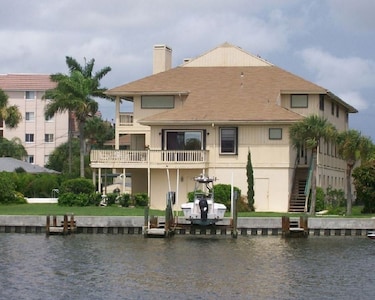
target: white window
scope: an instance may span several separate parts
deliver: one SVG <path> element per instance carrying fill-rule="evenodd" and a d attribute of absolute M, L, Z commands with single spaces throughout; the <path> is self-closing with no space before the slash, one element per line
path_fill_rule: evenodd
<path fill-rule="evenodd" d="M 30 100 L 34 100 L 35 99 L 35 95 L 36 95 L 35 91 L 26 91 L 25 94 L 25 98 Z"/>
<path fill-rule="evenodd" d="M 174 96 L 166 95 L 162 96 L 142 96 L 141 99 L 141 105 L 142 109 L 159 109 L 174 108 Z"/>
<path fill-rule="evenodd" d="M 237 132 L 237 128 L 233 127 L 229 127 L 231 128 L 220 128 L 220 153 L 223 154 L 237 154 L 238 152 Z"/>
<path fill-rule="evenodd" d="M 25 142 L 30 143 L 34 142 L 34 134 L 28 133 L 26 133 L 25 136 Z"/>
<path fill-rule="evenodd" d="M 34 155 L 28 155 L 26 159 L 27 162 L 33 164 L 34 162 Z"/>
<path fill-rule="evenodd" d="M 48 143 L 52 143 L 54 140 L 54 135 L 52 134 L 45 134 L 45 142 Z"/>
<path fill-rule="evenodd" d="M 291 95 L 291 108 L 307 108 L 308 106 L 308 95 L 304 94 L 293 94 L 295 95 Z"/>
<path fill-rule="evenodd" d="M 26 112 L 25 116 L 25 120 L 28 121 L 34 121 L 35 119 L 35 117 L 34 112 Z"/>
<path fill-rule="evenodd" d="M 269 139 L 272 140 L 281 140 L 282 138 L 282 128 L 269 128 Z"/>

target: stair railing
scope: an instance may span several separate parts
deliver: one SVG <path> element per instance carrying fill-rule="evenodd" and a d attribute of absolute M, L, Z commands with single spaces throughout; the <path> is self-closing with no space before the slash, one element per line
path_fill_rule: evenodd
<path fill-rule="evenodd" d="M 313 155 L 310 160 L 309 168 L 308 173 L 307 179 L 304 192 L 305 198 L 305 212 L 307 212 L 308 199 L 309 199 L 310 194 L 311 190 L 311 186 L 313 171 L 313 165 L 314 167 L 313 160 L 314 160 Z"/>
<path fill-rule="evenodd" d="M 292 183 L 290 192 L 289 203 L 289 208 L 293 197 L 293 192 L 296 184 L 295 180 L 296 178 L 296 174 L 297 166 L 299 162 L 300 158 L 299 155 L 299 151 L 297 151 L 296 158 L 294 164 L 292 178 Z"/>

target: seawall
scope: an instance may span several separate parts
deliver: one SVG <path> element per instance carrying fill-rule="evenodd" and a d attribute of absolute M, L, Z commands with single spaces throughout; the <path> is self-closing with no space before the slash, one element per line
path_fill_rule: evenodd
<path fill-rule="evenodd" d="M 144 220 L 144 216 L 74 216 L 77 228 L 77 233 L 98 234 L 96 233 L 113 234 L 142 234 Z M 326 217 L 316 217 L 308 219 L 308 230 L 310 235 L 321 236 L 339 236 L 343 235 L 350 236 L 358 235 L 356 236 L 366 235 L 368 231 L 375 229 L 375 218 L 348 218 Z M 0 233 L 46 233 L 46 216 L 4 215 L 0 215 Z M 237 227 L 239 235 L 282 235 L 282 226 L 281 217 L 247 217 L 245 218 L 238 218 L 238 225 Z M 200 231 L 194 231 L 194 234 L 216 234 L 220 235 L 231 234 L 226 230 L 220 229 L 220 225 L 228 225 L 230 221 L 228 218 L 217 224 L 219 228 Z M 189 234 L 189 230 L 179 230 L 177 227 L 176 234 Z M 181 224 L 187 223 L 181 216 L 177 222 Z M 64 216 L 57 216 L 58 222 L 62 220 Z M 163 222 L 165 217 L 159 217 L 159 222 Z"/>

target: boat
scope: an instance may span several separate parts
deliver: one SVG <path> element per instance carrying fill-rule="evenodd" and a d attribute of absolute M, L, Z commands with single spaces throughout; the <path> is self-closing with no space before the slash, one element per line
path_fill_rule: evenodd
<path fill-rule="evenodd" d="M 181 207 L 184 217 L 194 225 L 207 226 L 212 225 L 219 221 L 223 220 L 226 209 L 227 209 L 225 205 L 220 203 L 215 203 L 214 198 L 214 190 L 213 188 L 215 179 L 206 176 L 202 174 L 199 176 L 194 178 L 195 181 L 194 196 L 193 202 L 182 203 Z"/>
<path fill-rule="evenodd" d="M 375 231 L 368 231 L 367 233 L 367 237 L 375 241 Z"/>

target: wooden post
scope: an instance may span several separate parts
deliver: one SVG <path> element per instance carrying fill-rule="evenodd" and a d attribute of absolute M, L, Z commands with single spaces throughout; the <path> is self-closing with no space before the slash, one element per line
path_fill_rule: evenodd
<path fill-rule="evenodd" d="M 308 217 L 306 216 L 300 216 L 300 227 L 303 228 L 305 236 L 306 235 L 308 235 Z"/>
<path fill-rule="evenodd" d="M 53 225 L 51 226 L 56 227 L 57 227 L 57 219 L 55 214 L 53 217 Z"/>
<path fill-rule="evenodd" d="M 285 236 L 289 235 L 290 231 L 290 220 L 288 216 L 282 216 L 282 235 Z"/>
<path fill-rule="evenodd" d="M 49 236 L 50 232 L 50 218 L 49 214 L 46 218 L 46 235 Z"/>
<path fill-rule="evenodd" d="M 64 235 L 68 233 L 68 217 L 65 213 L 64 217 L 63 226 L 63 233 Z"/>
<path fill-rule="evenodd" d="M 71 214 L 70 221 L 70 231 L 73 232 L 75 231 L 76 227 L 75 228 L 74 218 L 74 214 Z"/>

